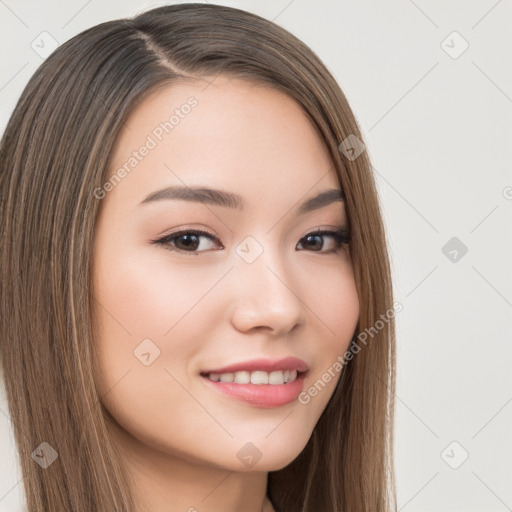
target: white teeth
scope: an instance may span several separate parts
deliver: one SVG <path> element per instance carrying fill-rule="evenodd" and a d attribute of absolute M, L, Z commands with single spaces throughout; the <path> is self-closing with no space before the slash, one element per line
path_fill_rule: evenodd
<path fill-rule="evenodd" d="M 281 371 L 274 371 L 276 372 L 271 372 L 268 377 L 268 383 L 271 384 L 284 384 L 286 375 L 285 374 L 288 372 L 284 372 L 284 375 L 283 372 Z"/>
<path fill-rule="evenodd" d="M 287 370 L 285 371 L 276 371 L 272 372 L 258 371 L 249 372 L 247 371 L 241 371 L 233 373 L 225 373 L 221 374 L 217 373 L 212 373 L 208 374 L 208 378 L 213 381 L 219 382 L 230 383 L 246 384 L 250 383 L 260 385 L 260 384 L 281 385 L 285 383 L 292 382 L 297 378 L 297 370 Z"/>
<path fill-rule="evenodd" d="M 236 372 L 234 375 L 234 382 L 236 383 L 243 384 L 247 384 L 251 382 L 251 376 L 250 372 L 246 371 L 239 371 L 241 372 Z"/>
<path fill-rule="evenodd" d="M 288 377 L 288 381 L 287 379 L 286 382 L 291 382 L 297 379 L 297 374 L 298 374 L 296 370 L 291 370 Z"/>
<path fill-rule="evenodd" d="M 255 371 L 251 373 L 251 383 L 254 384 L 268 384 L 269 382 L 269 376 L 267 372 L 261 371 Z"/>

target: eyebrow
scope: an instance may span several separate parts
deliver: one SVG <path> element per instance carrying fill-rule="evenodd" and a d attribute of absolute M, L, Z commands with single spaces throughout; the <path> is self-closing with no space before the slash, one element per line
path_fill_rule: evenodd
<path fill-rule="evenodd" d="M 155 191 L 149 194 L 140 204 L 141 205 L 163 200 L 179 200 L 203 203 L 241 210 L 244 208 L 244 199 L 240 195 L 222 190 L 209 188 L 200 186 L 170 186 L 163 189 Z M 299 215 L 314 211 L 336 202 L 344 202 L 344 195 L 341 189 L 328 189 L 315 196 L 308 199 L 300 205 L 297 211 Z"/>

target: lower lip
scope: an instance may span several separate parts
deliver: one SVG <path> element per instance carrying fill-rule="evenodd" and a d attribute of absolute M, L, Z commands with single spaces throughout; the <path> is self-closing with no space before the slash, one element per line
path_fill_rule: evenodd
<path fill-rule="evenodd" d="M 245 384 L 218 382 L 210 380 L 207 377 L 201 376 L 204 381 L 218 391 L 243 402 L 259 407 L 268 408 L 279 407 L 292 402 L 297 399 L 303 388 L 303 383 L 305 375 L 303 372 L 292 382 L 280 385 L 266 384 Z"/>

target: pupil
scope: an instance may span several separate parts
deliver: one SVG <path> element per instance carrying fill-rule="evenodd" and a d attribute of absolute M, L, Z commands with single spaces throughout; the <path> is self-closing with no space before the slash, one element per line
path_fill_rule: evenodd
<path fill-rule="evenodd" d="M 195 235 L 182 235 L 177 239 L 178 243 L 180 241 L 185 241 L 185 243 L 180 244 L 182 245 L 186 248 L 190 248 L 197 249 L 197 241 L 198 237 Z"/>
<path fill-rule="evenodd" d="M 316 244 L 318 249 L 321 249 L 322 245 L 321 237 L 317 235 L 310 235 L 307 237 L 307 241 L 309 241 L 312 239 L 316 239 L 314 240 L 319 243 Z"/>

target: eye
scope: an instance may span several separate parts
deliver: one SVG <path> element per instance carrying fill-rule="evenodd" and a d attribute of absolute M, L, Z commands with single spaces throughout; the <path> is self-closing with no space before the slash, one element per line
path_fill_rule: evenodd
<path fill-rule="evenodd" d="M 304 245 L 304 241 L 310 246 L 313 252 L 331 253 L 335 253 L 343 250 L 345 246 L 349 245 L 350 241 L 350 236 L 347 229 L 340 229 L 336 230 L 320 230 L 310 233 L 301 239 L 298 245 L 300 244 Z M 331 243 L 327 245 L 330 250 L 323 250 L 325 246 L 324 240 L 326 237 L 331 239 Z"/>
<path fill-rule="evenodd" d="M 196 256 L 200 253 L 213 248 L 216 244 L 223 248 L 218 238 L 209 232 L 200 230 L 183 230 L 165 236 L 151 242 L 163 246 L 168 250 L 185 253 Z M 350 239 L 348 230 L 343 228 L 336 230 L 318 230 L 310 233 L 305 236 L 299 241 L 298 245 L 309 247 L 312 252 L 320 252 L 325 254 L 338 252 L 344 249 L 344 246 L 349 245 Z M 325 243 L 326 238 L 331 239 L 330 243 Z M 329 250 L 324 250 L 326 245 Z"/>
<path fill-rule="evenodd" d="M 217 237 L 205 231 L 197 230 L 183 230 L 166 236 L 153 242 L 163 246 L 169 250 L 188 253 L 192 255 L 197 255 L 205 250 L 211 249 L 211 242 L 217 242 L 220 246 L 220 242 Z M 201 243 L 201 239 L 206 239 L 206 242 Z"/>

